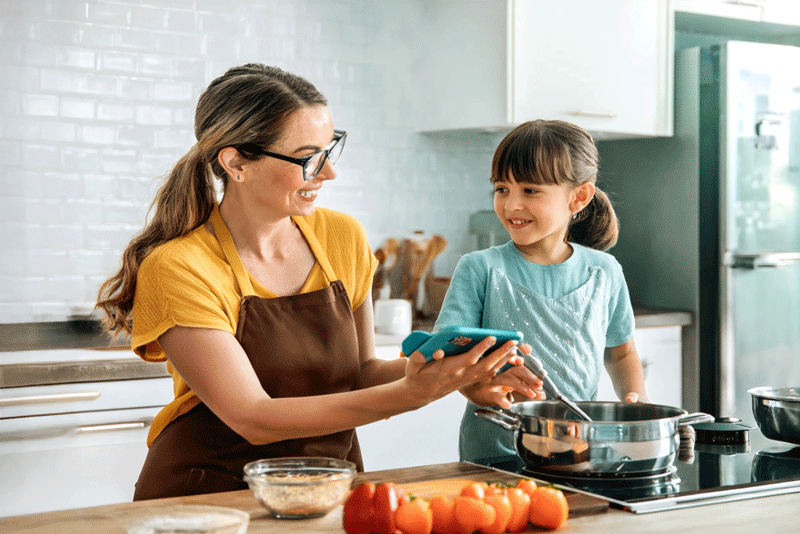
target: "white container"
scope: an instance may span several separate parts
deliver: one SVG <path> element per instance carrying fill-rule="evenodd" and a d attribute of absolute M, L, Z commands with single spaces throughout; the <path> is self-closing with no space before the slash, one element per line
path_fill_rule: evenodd
<path fill-rule="evenodd" d="M 412 309 L 410 301 L 403 299 L 379 299 L 375 301 L 374 310 L 375 333 L 397 336 L 406 336 L 411 332 L 412 326 Z"/>

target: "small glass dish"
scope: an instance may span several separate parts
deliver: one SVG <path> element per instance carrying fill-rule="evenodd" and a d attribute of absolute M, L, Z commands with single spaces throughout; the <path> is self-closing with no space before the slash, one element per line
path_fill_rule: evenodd
<path fill-rule="evenodd" d="M 250 517 L 247 513 L 236 509 L 223 507 L 199 505 L 166 505 L 153 508 L 145 508 L 139 516 L 134 518 L 127 523 L 127 534 L 243 534 L 247 531 Z"/>
<path fill-rule="evenodd" d="M 272 516 L 282 519 L 305 519 L 325 516 L 343 501 L 349 490 L 356 472 L 356 466 L 350 461 L 320 457 L 289 457 L 258 460 L 244 466 L 245 478 L 254 496 Z"/>

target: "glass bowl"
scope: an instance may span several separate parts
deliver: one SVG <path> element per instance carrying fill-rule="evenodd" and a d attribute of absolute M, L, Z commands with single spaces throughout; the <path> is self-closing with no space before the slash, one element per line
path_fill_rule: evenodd
<path fill-rule="evenodd" d="M 244 534 L 247 530 L 249 523 L 249 514 L 236 509 L 223 507 L 199 505 L 166 505 L 157 507 L 147 507 L 136 517 L 127 521 L 127 534 L 172 534 L 176 533 L 209 534 Z"/>
<path fill-rule="evenodd" d="M 253 461 L 244 466 L 244 478 L 256 499 L 276 518 L 301 519 L 321 517 L 327 514 L 343 501 L 349 490 L 356 472 L 356 466 L 350 461 L 320 457 L 289 457 Z"/>

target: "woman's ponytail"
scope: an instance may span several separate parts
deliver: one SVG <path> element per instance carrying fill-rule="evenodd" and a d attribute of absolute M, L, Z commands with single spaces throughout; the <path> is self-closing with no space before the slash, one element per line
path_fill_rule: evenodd
<path fill-rule="evenodd" d="M 139 266 L 144 258 L 156 247 L 174 238 L 187 234 L 202 224 L 208 219 L 216 201 L 216 197 L 211 172 L 196 144 L 175 166 L 159 190 L 152 206 L 153 218 L 141 233 L 133 238 L 123 254 L 122 265 L 117 273 L 105 282 L 99 289 L 97 307 L 105 312 L 105 328 L 116 335 L 122 332 L 131 334 L 130 313 L 132 309 Z"/>

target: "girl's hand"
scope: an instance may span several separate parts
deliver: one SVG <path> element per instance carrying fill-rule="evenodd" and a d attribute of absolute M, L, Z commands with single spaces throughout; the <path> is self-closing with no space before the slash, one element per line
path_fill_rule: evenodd
<path fill-rule="evenodd" d="M 645 404 L 650 402 L 645 396 L 640 394 L 636 392 L 628 392 L 625 397 L 624 402 L 627 403 L 641 403 Z"/>
<path fill-rule="evenodd" d="M 506 409 L 510 408 L 513 401 L 511 394 L 515 392 L 529 399 L 538 400 L 546 400 L 546 395 L 544 391 L 542 381 L 531 372 L 528 368 L 524 366 L 521 358 L 515 356 L 508 361 L 515 366 L 504 372 L 460 389 L 460 392 L 472 402 L 480 406 L 499 406 Z M 518 348 L 526 354 L 530 353 L 531 347 L 525 343 Z"/>
<path fill-rule="evenodd" d="M 515 341 L 509 341 L 491 351 L 496 341 L 495 337 L 489 336 L 467 352 L 453 356 L 445 357 L 442 349 L 433 353 L 433 360 L 426 362 L 425 357 L 417 351 L 411 354 L 406 363 L 406 374 L 404 380 L 409 390 L 410 399 L 415 399 L 422 406 L 447 395 L 452 392 L 479 382 L 490 380 L 497 374 L 501 367 L 512 359 L 520 360 L 514 353 Z"/>

